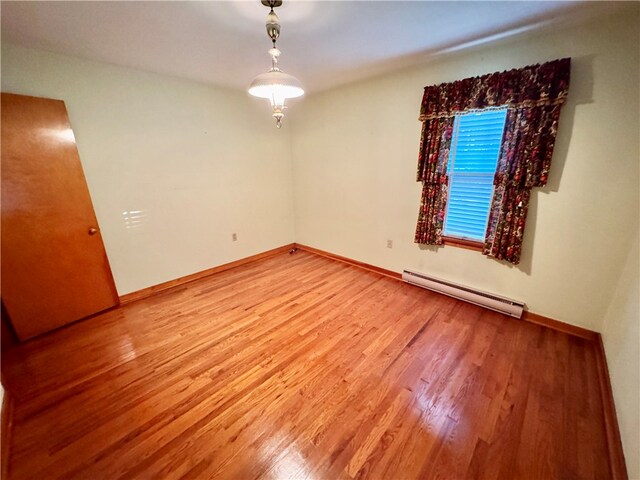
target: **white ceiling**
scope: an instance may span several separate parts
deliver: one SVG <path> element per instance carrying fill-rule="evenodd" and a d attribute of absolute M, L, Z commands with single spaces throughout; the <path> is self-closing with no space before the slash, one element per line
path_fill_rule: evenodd
<path fill-rule="evenodd" d="M 2 1 L 2 40 L 40 49 L 236 88 L 245 89 L 253 77 L 268 68 L 270 43 L 263 24 L 268 10 L 258 0 L 248 1 L 86 2 L 82 1 L 60 2 Z M 313 92 L 381 73 L 397 67 L 425 61 L 430 56 L 574 18 L 602 14 L 603 5 L 599 2 L 569 1 L 462 1 L 458 2 L 422 1 L 313 1 L 285 0 L 283 6 L 277 9 L 282 29 L 278 47 L 283 51 L 280 64 L 283 70 L 298 77 L 309 92 Z"/>

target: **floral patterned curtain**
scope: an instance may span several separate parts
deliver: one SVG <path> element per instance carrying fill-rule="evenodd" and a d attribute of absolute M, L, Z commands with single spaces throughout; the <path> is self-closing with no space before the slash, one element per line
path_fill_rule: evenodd
<path fill-rule="evenodd" d="M 426 120 L 423 125 L 419 155 L 419 162 L 417 176 L 417 181 L 423 182 L 422 196 L 415 238 L 415 243 L 442 245 L 442 231 L 446 207 L 446 200 L 448 196 L 448 177 L 446 172 L 454 122 L 454 116 L 446 118 L 435 118 Z"/>
<path fill-rule="evenodd" d="M 547 181 L 561 107 L 567 97 L 570 74 L 570 57 L 545 63 L 466 79 L 425 88 L 421 106 L 420 119 L 423 123 L 418 163 L 418 180 L 424 184 L 415 241 L 424 244 L 442 244 L 442 230 L 447 194 L 447 181 L 446 168 L 455 113 L 482 108 L 506 106 L 508 110 L 501 149 L 494 181 L 495 187 L 483 253 L 515 264 L 519 262 L 524 229 L 531 188 L 544 186 Z"/>

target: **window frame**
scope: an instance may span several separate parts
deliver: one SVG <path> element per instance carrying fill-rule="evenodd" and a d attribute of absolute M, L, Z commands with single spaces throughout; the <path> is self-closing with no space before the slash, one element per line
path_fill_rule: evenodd
<path fill-rule="evenodd" d="M 442 235 L 442 239 L 445 246 L 452 246 L 477 251 L 482 251 L 484 248 L 484 242 L 473 240 L 466 239 L 452 236 Z"/>
<path fill-rule="evenodd" d="M 478 251 L 484 250 L 484 241 L 462 236 L 446 234 L 446 227 L 449 214 L 450 200 L 453 170 L 454 169 L 460 123 L 460 118 L 465 115 L 489 111 L 502 110 L 507 110 L 507 106 L 501 106 L 499 107 L 490 107 L 482 109 L 460 112 L 455 115 L 454 128 L 450 150 L 450 159 L 447 159 L 447 164 L 451 164 L 451 169 L 447 168 L 448 185 L 445 214 L 441 235 L 444 245 L 448 245 Z M 492 173 L 478 172 L 459 172 L 455 175 L 463 176 L 468 175 L 494 177 L 496 169 Z M 491 210 L 489 209 L 486 219 L 484 231 L 486 236 Z M 490 197 L 492 203 L 495 193 L 495 187 L 492 182 L 491 194 Z M 504 137 L 504 123 L 503 128 L 500 144 L 502 144 Z M 500 151 L 499 149 L 497 161 L 499 159 Z"/>

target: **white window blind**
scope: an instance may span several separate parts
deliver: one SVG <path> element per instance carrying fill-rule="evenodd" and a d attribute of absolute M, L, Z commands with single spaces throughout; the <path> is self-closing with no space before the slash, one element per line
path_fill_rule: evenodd
<path fill-rule="evenodd" d="M 447 171 L 449 175 L 449 194 L 443 235 L 483 242 L 485 237 L 491 200 L 493 195 L 493 182 L 506 116 L 506 109 L 491 109 L 456 115 Z"/>

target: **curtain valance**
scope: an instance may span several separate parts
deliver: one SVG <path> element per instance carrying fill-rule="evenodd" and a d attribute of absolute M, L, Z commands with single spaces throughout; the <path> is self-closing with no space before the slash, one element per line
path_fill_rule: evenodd
<path fill-rule="evenodd" d="M 420 112 L 420 121 L 436 118 L 449 117 L 458 112 L 484 108 L 505 106 L 516 108 L 563 104 L 568 92 L 570 69 L 570 58 L 564 58 L 545 63 L 533 65 L 518 69 L 492 73 L 448 83 L 425 87 Z"/>

